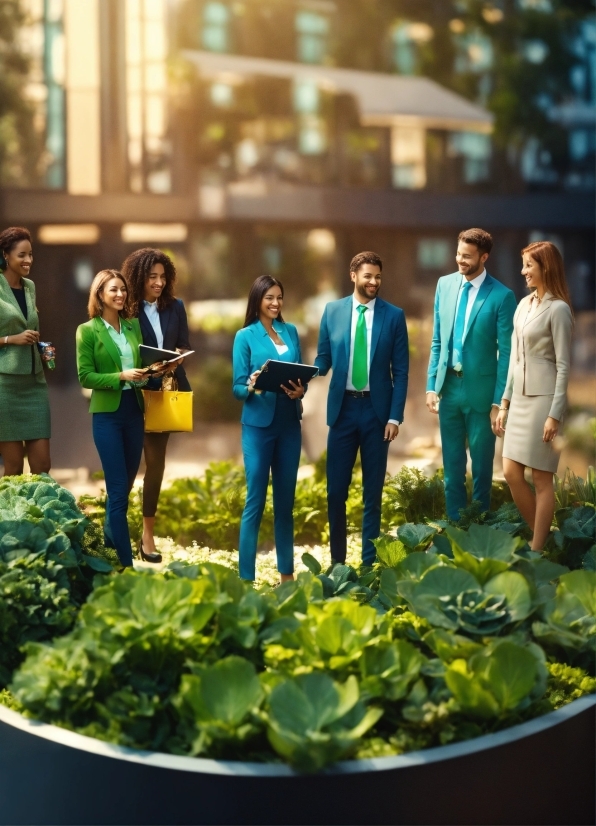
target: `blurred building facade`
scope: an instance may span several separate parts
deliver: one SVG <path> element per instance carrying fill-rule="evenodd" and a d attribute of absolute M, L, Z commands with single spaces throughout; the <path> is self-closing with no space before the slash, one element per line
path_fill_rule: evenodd
<path fill-rule="evenodd" d="M 454 269 L 455 240 L 461 228 L 480 225 L 492 232 L 496 243 L 489 270 L 522 296 L 519 249 L 533 239 L 556 240 L 564 253 L 576 311 L 590 311 L 594 305 L 594 155 L 596 26 L 588 19 L 576 44 L 575 96 L 549 104 L 549 117 L 566 130 L 570 162 L 563 176 L 555 172 L 541 146 L 528 140 L 516 156 L 507 175 L 495 160 L 492 114 L 484 107 L 416 73 L 417 55 L 433 40 L 432 26 L 412 18 L 392 23 L 384 45 L 391 74 L 334 66 L 334 44 L 347 3 L 323 0 L 22 0 L 28 16 L 21 35 L 32 66 L 27 91 L 45 147 L 43 182 L 33 189 L 14 187 L 0 191 L 0 222 L 30 226 L 35 236 L 35 270 L 44 337 L 54 341 L 62 353 L 56 378 L 66 383 L 75 379 L 73 331 L 85 316 L 86 292 L 97 269 L 119 266 L 126 254 L 140 246 L 161 246 L 176 255 L 184 295 L 190 299 L 235 299 L 263 271 L 284 279 L 290 306 L 314 295 L 349 291 L 348 262 L 361 249 L 376 249 L 385 260 L 384 295 L 417 317 L 429 313 L 437 277 Z M 481 73 L 491 59 L 490 46 L 483 38 L 460 33 L 454 19 L 449 24 L 461 47 L 457 60 Z M 529 64 L 540 65 L 540 40 L 525 44 Z M 548 0 L 532 0 L 538 11 L 548 12 Z"/>

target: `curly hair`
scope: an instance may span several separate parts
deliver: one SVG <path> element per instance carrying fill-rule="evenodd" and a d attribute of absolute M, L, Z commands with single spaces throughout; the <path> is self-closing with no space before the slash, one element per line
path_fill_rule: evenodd
<path fill-rule="evenodd" d="M 365 251 L 359 253 L 353 257 L 350 263 L 350 272 L 355 272 L 356 274 L 364 264 L 377 265 L 382 272 L 382 260 L 377 253 L 370 251 Z"/>
<path fill-rule="evenodd" d="M 129 288 L 129 301 L 130 311 L 133 317 L 138 317 L 144 298 L 144 294 L 146 280 L 155 264 L 161 264 L 164 268 L 166 283 L 164 289 L 157 300 L 158 310 L 161 311 L 175 300 L 174 287 L 176 280 L 176 269 L 170 257 L 160 250 L 152 248 L 142 248 L 130 254 L 122 264 L 121 271 Z"/>
<path fill-rule="evenodd" d="M 23 227 L 9 227 L 0 233 L 0 253 L 2 254 L 0 260 L 0 270 L 4 271 L 8 265 L 5 256 L 21 241 L 26 240 L 32 243 L 32 239 L 30 231 Z"/>
<path fill-rule="evenodd" d="M 119 312 L 120 317 L 126 319 L 131 317 L 130 306 L 130 295 L 128 285 L 121 272 L 114 269 L 106 269 L 97 273 L 91 285 L 88 302 L 88 314 L 90 319 L 101 316 L 104 308 L 103 299 L 103 290 L 108 281 L 117 278 L 121 280 L 127 289 L 127 296 L 123 308 Z"/>

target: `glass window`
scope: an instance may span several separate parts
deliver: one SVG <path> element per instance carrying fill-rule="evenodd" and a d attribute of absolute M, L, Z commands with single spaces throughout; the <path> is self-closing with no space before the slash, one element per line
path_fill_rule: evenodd
<path fill-rule="evenodd" d="M 414 189 L 424 188 L 426 184 L 426 161 L 425 130 L 419 127 L 399 126 L 392 129 L 391 149 L 393 186 L 397 188 Z"/>
<path fill-rule="evenodd" d="M 444 270 L 448 267 L 454 256 L 453 241 L 439 238 L 420 238 L 418 242 L 417 256 L 418 266 L 422 269 L 433 269 Z"/>
<path fill-rule="evenodd" d="M 491 142 L 489 135 L 472 132 L 456 132 L 450 134 L 448 138 L 448 146 L 447 150 L 450 157 L 461 157 L 463 161 L 463 179 L 465 183 L 472 184 L 488 180 L 490 176 Z"/>
<path fill-rule="evenodd" d="M 210 51 L 224 53 L 230 50 L 230 11 L 227 5 L 221 2 L 207 2 L 204 7 L 203 12 L 202 44 L 205 49 Z"/>
<path fill-rule="evenodd" d="M 493 49 L 491 40 L 485 35 L 479 32 L 465 34 L 456 34 L 455 39 L 457 50 L 455 62 L 455 70 L 460 73 L 469 72 L 484 72 L 491 69 L 493 65 Z"/>
<path fill-rule="evenodd" d="M 419 46 L 431 40 L 434 35 L 432 28 L 426 23 L 420 22 L 400 21 L 394 26 L 392 31 L 393 53 L 393 62 L 399 73 L 406 75 L 413 75 L 417 73 L 419 68 Z"/>
<path fill-rule="evenodd" d="M 328 46 L 329 21 L 326 16 L 312 11 L 302 10 L 296 14 L 295 23 L 297 38 L 297 59 L 302 62 L 312 64 L 322 64 L 327 56 Z"/>

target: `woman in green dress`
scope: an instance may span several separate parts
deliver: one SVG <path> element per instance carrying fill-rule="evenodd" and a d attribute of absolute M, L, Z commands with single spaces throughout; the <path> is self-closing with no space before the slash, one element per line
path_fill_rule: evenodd
<path fill-rule="evenodd" d="M 0 233 L 0 453 L 3 459 L 5 475 L 18 475 L 23 473 L 25 454 L 32 473 L 48 473 L 51 466 L 49 441 L 51 433 L 49 398 L 42 362 L 37 346 L 40 336 L 34 283 L 28 278 L 33 260 L 31 236 L 27 228 L 11 227 Z"/>

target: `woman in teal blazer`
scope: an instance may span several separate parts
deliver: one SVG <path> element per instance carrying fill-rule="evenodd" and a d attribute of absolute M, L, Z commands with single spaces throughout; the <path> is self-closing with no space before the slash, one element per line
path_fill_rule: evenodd
<path fill-rule="evenodd" d="M 306 388 L 292 383 L 280 393 L 255 390 L 254 384 L 264 363 L 269 359 L 296 362 L 301 362 L 300 342 L 295 326 L 284 322 L 282 317 L 283 289 L 281 282 L 269 276 L 259 276 L 251 287 L 244 327 L 236 334 L 233 350 L 233 392 L 236 398 L 244 401 L 242 416 L 242 445 L 247 483 L 247 495 L 241 523 L 239 546 L 239 567 L 241 579 L 254 580 L 259 528 L 265 504 L 270 471 L 273 485 L 274 531 L 278 568 L 282 582 L 293 578 L 294 535 L 293 524 L 293 508 L 298 468 L 301 450 L 301 401 Z"/>
<path fill-rule="evenodd" d="M 127 520 L 128 498 L 140 464 L 144 437 L 143 402 L 142 394 L 136 385 L 144 381 L 139 352 L 142 336 L 138 320 L 129 318 L 127 286 L 121 274 L 114 270 L 104 270 L 97 274 L 91 286 L 88 307 L 90 321 L 78 326 L 76 340 L 77 362 L 79 381 L 84 388 L 92 390 L 90 411 L 93 415 L 92 427 L 94 440 L 103 468 L 106 486 L 107 501 L 104 531 L 106 545 L 115 549 L 123 567 L 132 566 L 132 550 Z"/>

